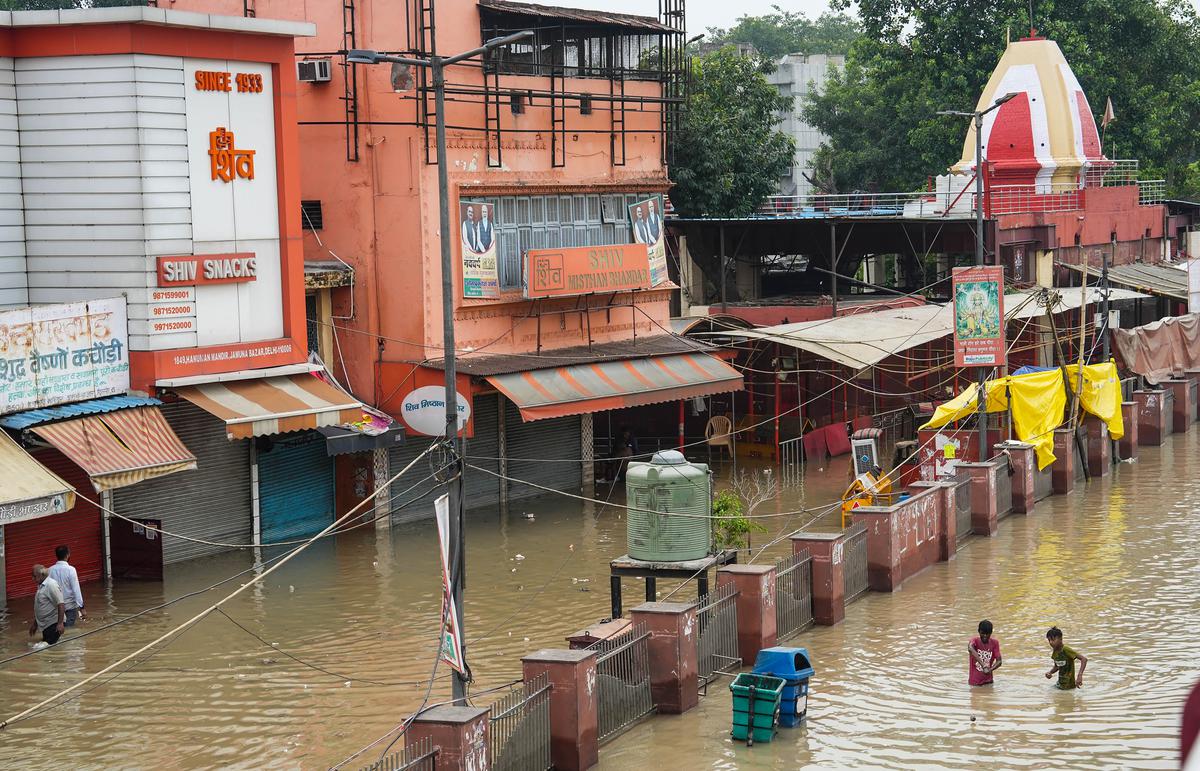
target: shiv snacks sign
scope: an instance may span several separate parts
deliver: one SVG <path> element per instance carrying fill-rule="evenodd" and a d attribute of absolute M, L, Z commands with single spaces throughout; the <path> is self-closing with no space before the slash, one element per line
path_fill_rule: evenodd
<path fill-rule="evenodd" d="M 124 297 L 81 303 L 47 305 L 0 312 L 0 414 L 124 393 L 130 388 L 126 303 Z"/>
<path fill-rule="evenodd" d="M 524 296 L 528 298 L 542 298 L 642 290 L 652 288 L 648 249 L 646 244 L 619 244 L 615 245 L 529 250 L 525 255 L 524 274 Z"/>

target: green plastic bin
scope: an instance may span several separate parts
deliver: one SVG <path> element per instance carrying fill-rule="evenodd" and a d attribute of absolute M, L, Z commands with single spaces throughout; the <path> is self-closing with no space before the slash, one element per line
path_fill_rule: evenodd
<path fill-rule="evenodd" d="M 737 676 L 730 686 L 733 704 L 732 736 L 736 740 L 743 740 L 750 744 L 754 742 L 769 742 L 774 738 L 777 728 L 783 690 L 786 684 L 783 679 L 771 676 L 742 673 Z"/>

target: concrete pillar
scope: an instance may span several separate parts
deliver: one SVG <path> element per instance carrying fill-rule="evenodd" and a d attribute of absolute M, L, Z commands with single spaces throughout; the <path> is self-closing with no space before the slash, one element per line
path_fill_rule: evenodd
<path fill-rule="evenodd" d="M 1087 448 L 1088 470 L 1091 477 L 1096 478 L 1107 476 L 1111 470 L 1111 440 L 1107 424 L 1099 418 L 1093 415 L 1084 415 L 1083 428 L 1087 436 Z"/>
<path fill-rule="evenodd" d="M 937 530 L 938 538 L 938 561 L 948 561 L 953 558 L 957 550 L 956 483 L 952 481 L 939 481 L 935 482 L 919 481 L 914 483 L 910 486 L 917 491 L 930 488 L 937 488 L 938 503 L 937 514 L 939 521 Z"/>
<path fill-rule="evenodd" d="M 413 741 L 429 738 L 440 750 L 437 760 L 438 771 L 483 771 L 490 768 L 489 745 L 489 710 L 475 707 L 445 705 L 432 708 L 415 717 L 408 730 L 408 740 Z"/>
<path fill-rule="evenodd" d="M 1164 407 L 1164 390 L 1140 390 L 1134 392 L 1134 400 L 1137 405 L 1138 439 L 1139 446 L 1160 446 L 1169 432 L 1168 419 Z"/>
<path fill-rule="evenodd" d="M 997 450 L 1006 452 L 1012 467 L 1011 483 L 1012 487 L 1013 513 L 1030 514 L 1034 509 L 1036 499 L 1035 482 L 1035 474 L 1038 470 L 1038 463 L 1034 445 L 1021 442 L 1009 441 L 997 445 Z"/>
<path fill-rule="evenodd" d="M 1171 423 L 1173 433 L 1186 433 L 1190 428 L 1193 421 L 1194 406 L 1193 401 L 1193 382 L 1189 379 L 1172 379 L 1162 383 L 1163 387 L 1173 393 L 1174 399 L 1172 413 L 1168 418 Z"/>
<path fill-rule="evenodd" d="M 845 618 L 844 548 L 844 539 L 842 531 L 832 532 L 799 532 L 792 535 L 793 553 L 809 550 L 812 560 L 812 598 L 814 622 L 823 625 L 835 625 Z"/>
<path fill-rule="evenodd" d="M 391 524 L 390 517 L 390 490 L 385 489 L 374 498 L 372 504 L 375 511 L 369 511 L 368 516 L 375 518 L 374 525 L 377 532 L 389 532 Z M 386 487 L 391 475 L 389 471 L 389 455 L 388 448 L 374 448 L 372 460 L 374 485 L 376 491 Z"/>
<path fill-rule="evenodd" d="M 1124 434 L 1118 442 L 1118 451 L 1120 459 L 1132 459 L 1138 456 L 1139 436 L 1138 403 L 1131 400 L 1131 402 L 1122 402 L 1121 406 L 1124 426 Z"/>
<path fill-rule="evenodd" d="M 631 609 L 631 619 L 634 624 L 645 623 L 650 636 L 648 641 L 652 697 L 654 703 L 660 713 L 681 714 L 698 705 L 699 685 L 697 640 L 698 630 L 696 605 L 692 603 L 648 602 Z"/>
<path fill-rule="evenodd" d="M 1078 455 L 1074 442 L 1074 432 L 1068 428 L 1062 428 L 1054 430 L 1054 445 L 1053 450 L 1056 458 L 1052 466 L 1052 490 L 1055 495 L 1068 494 L 1074 490 L 1076 475 L 1076 465 L 1078 461 Z"/>
<path fill-rule="evenodd" d="M 738 649 L 743 665 L 752 667 L 760 650 L 775 646 L 777 639 L 776 612 L 776 574 L 774 565 L 734 564 L 719 568 L 717 574 L 717 587 L 732 583 L 737 587 L 738 593 L 736 601 L 737 615 Z"/>
<path fill-rule="evenodd" d="M 971 490 L 972 533 L 991 537 L 997 532 L 999 515 L 993 462 L 959 464 L 958 469 L 965 472 L 969 475 Z M 1001 462 L 1007 463 L 1007 459 L 1000 459 Z"/>
<path fill-rule="evenodd" d="M 866 525 L 867 540 L 868 584 L 872 591 L 889 592 L 898 590 L 903 582 L 938 561 L 940 554 L 938 531 L 941 520 L 939 513 L 942 497 L 934 490 L 926 490 L 888 507 L 860 507 L 852 513 L 853 523 Z"/>
<path fill-rule="evenodd" d="M 598 764 L 598 692 L 597 655 L 594 651 L 544 649 L 522 658 L 523 678 L 527 681 L 546 672 L 551 686 L 550 705 L 551 756 L 554 768 L 563 771 L 584 771 Z"/>

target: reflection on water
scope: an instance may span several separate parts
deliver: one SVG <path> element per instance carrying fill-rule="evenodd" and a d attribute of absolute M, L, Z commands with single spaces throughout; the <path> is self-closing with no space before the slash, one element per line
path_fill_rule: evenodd
<path fill-rule="evenodd" d="M 893 595 L 869 594 L 849 609 L 843 625 L 806 632 L 794 643 L 809 648 L 817 672 L 808 729 L 784 731 L 775 743 L 747 749 L 729 742 L 730 702 L 721 684 L 688 716 L 650 720 L 604 748 L 602 768 L 789 769 L 800 767 L 964 767 L 978 762 L 1009 767 L 1170 766 L 1183 694 L 1200 674 L 1183 641 L 1200 606 L 1197 494 L 1200 490 L 1199 431 L 1119 468 L 1116 479 L 1095 481 L 1082 494 L 1045 500 L 1031 518 L 1008 518 L 995 539 L 971 539 L 953 562 L 935 566 Z M 230 616 L 266 642 L 261 642 L 219 615 L 211 616 L 133 670 L 53 711 L 0 732 L 0 767 L 27 767 L 52 757 L 73 767 L 322 767 L 336 762 L 396 725 L 421 702 L 433 663 L 440 591 L 435 532 L 428 522 L 394 528 L 389 538 L 364 529 L 317 544 L 226 607 Z M 507 514 L 473 512 L 470 520 L 466 627 L 477 692 L 519 677 L 521 656 L 540 647 L 560 647 L 564 637 L 608 613 L 607 561 L 624 552 L 625 522 L 619 509 L 545 498 L 516 504 Z M 137 648 L 221 597 L 220 590 L 189 599 L 125 625 L 0 667 L 0 711 L 9 716 Z M 129 582 L 88 586 L 90 629 L 249 568 L 248 554 L 228 554 L 173 569 L 164 584 Z M 1041 676 L 1050 664 L 1043 631 L 1053 623 L 1065 628 L 1068 643 L 1090 656 L 1087 689 L 1060 694 Z M 1005 659 L 994 688 L 967 690 L 965 642 L 984 615 L 994 621 Z M 807 494 L 786 490 L 759 513 L 829 502 L 845 485 L 845 468 L 834 468 L 808 482 Z M 0 621 L 0 658 L 27 650 L 28 600 L 10 602 L 8 618 Z M 770 532 L 754 536 L 757 544 L 806 521 L 799 516 L 764 522 Z M 448 698 L 449 683 L 438 679 L 430 700 Z M 761 559 L 787 553 L 785 541 Z M 626 598 L 640 597 L 640 587 L 629 585 Z"/>

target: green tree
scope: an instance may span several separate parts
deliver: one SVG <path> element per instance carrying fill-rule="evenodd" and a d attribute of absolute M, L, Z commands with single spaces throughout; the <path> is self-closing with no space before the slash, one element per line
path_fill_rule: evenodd
<path fill-rule="evenodd" d="M 0 0 L 0 11 L 49 10 L 134 6 L 146 6 L 145 0 L 138 2 L 138 0 Z"/>
<path fill-rule="evenodd" d="M 825 12 L 813 21 L 803 14 L 785 10 L 775 4 L 772 13 L 758 16 L 742 15 L 729 29 L 709 28 L 707 34 L 710 41 L 722 44 L 751 43 L 767 60 L 776 60 L 787 53 L 824 54 L 847 54 L 852 43 L 862 34 L 858 22 L 846 14 Z"/>
<path fill-rule="evenodd" d="M 831 76 L 821 93 L 809 96 L 804 112 L 807 120 L 829 137 L 812 165 L 828 172 L 827 185 L 841 191 L 868 188 L 901 190 L 920 188 L 930 175 L 941 173 L 961 156 L 966 120 L 936 117 L 938 109 L 972 109 L 1004 49 L 1006 32 L 1022 36 L 1029 27 L 1027 4 L 1020 0 L 858 0 L 857 5 L 863 36 L 852 46 L 845 69 Z M 1040 0 L 1035 7 L 1037 33 L 1057 41 L 1098 115 L 1110 96 L 1118 119 L 1108 127 L 1105 151 L 1109 157 L 1140 159 L 1144 177 L 1166 176 L 1175 195 L 1194 195 L 1199 178 L 1187 172 L 1200 150 L 1200 20 L 1187 0 Z M 850 0 L 835 0 L 835 8 L 848 9 Z"/>
<path fill-rule="evenodd" d="M 792 109 L 792 98 L 783 96 L 766 79 L 760 64 L 736 54 L 732 48 L 724 48 L 693 60 L 691 83 L 681 124 L 675 136 L 672 203 L 682 216 L 746 216 L 777 188 L 778 179 L 790 167 L 794 153 L 794 140 L 776 129 L 782 114 Z"/>

